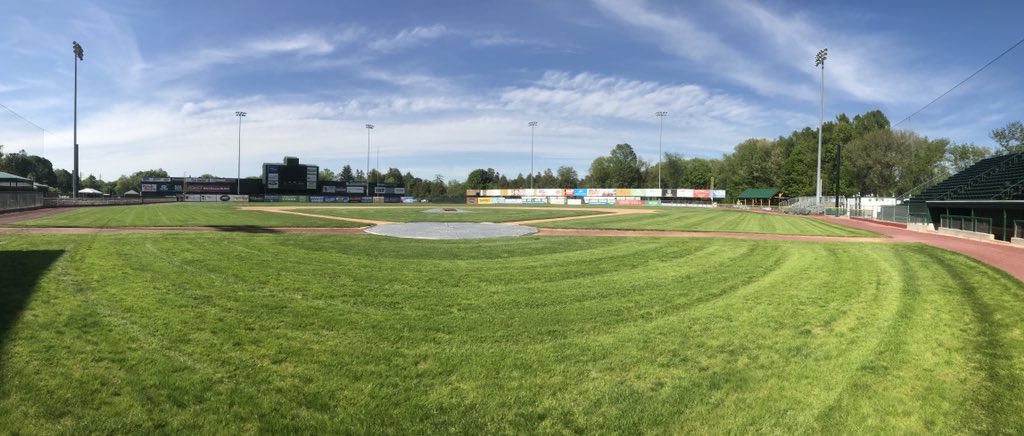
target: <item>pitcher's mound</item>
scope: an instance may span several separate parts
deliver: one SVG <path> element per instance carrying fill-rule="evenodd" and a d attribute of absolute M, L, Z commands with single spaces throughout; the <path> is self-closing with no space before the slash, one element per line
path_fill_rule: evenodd
<path fill-rule="evenodd" d="M 449 223 L 439 222 L 414 222 L 408 223 L 379 224 L 365 229 L 365 232 L 378 235 L 407 238 L 430 239 L 464 239 L 502 237 L 518 236 L 536 233 L 537 228 L 513 224 L 453 222 Z"/>

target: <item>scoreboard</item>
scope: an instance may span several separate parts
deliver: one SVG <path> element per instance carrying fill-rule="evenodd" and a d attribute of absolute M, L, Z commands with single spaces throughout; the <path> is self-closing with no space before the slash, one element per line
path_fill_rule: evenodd
<path fill-rule="evenodd" d="M 319 167 L 315 165 L 298 164 L 298 158 L 286 157 L 283 164 L 267 163 L 263 164 L 263 180 L 267 193 L 309 193 L 316 192 Z"/>

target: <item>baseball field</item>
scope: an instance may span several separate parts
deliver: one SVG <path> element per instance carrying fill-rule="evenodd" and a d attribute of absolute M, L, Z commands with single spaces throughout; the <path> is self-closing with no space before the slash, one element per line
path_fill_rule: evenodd
<path fill-rule="evenodd" d="M 597 237 L 546 235 L 454 241 L 405 239 L 317 230 L 366 226 L 359 220 L 424 221 L 425 207 L 291 209 L 308 215 L 241 209 L 228 205 L 171 204 L 81 209 L 10 223 L 0 237 L 0 427 L 10 433 L 361 433 L 805 433 L 1023 433 L 1024 418 L 1024 284 L 1007 273 L 962 255 L 916 243 L 889 242 L 878 235 L 814 218 L 737 211 L 657 208 L 627 214 L 591 209 L 477 207 L 442 219 L 497 222 L 548 221 L 531 224 L 544 227 L 708 232 L 705 237 Z M 835 237 L 824 241 L 714 237 L 718 231 Z M 153 227 L 183 227 L 191 230 L 68 233 L 67 228 Z M 316 232 L 275 232 L 278 227 L 309 227 Z"/>

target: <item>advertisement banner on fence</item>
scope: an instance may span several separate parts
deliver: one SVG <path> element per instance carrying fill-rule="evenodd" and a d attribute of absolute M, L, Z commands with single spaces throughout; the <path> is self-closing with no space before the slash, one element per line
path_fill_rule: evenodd
<path fill-rule="evenodd" d="M 645 189 L 634 188 L 630 188 L 632 189 L 629 189 L 627 194 L 623 195 L 620 195 L 619 190 L 616 190 L 616 196 L 620 197 L 633 196 L 637 197 L 641 197 L 645 195 Z"/>
<path fill-rule="evenodd" d="M 484 205 L 485 204 L 491 204 L 491 198 L 489 197 L 480 197 L 476 199 L 478 204 Z"/>
<path fill-rule="evenodd" d="M 567 202 L 568 205 L 581 205 L 583 204 L 583 200 L 581 199 L 568 199 Z"/>
<path fill-rule="evenodd" d="M 280 196 L 274 195 L 265 195 L 264 197 L 264 201 L 267 202 L 280 202 Z"/>
<path fill-rule="evenodd" d="M 557 204 L 564 205 L 566 201 L 565 197 L 548 197 L 548 204 Z"/>
<path fill-rule="evenodd" d="M 477 197 L 467 196 L 466 199 L 466 204 L 477 204 L 478 200 L 478 198 Z"/>
<path fill-rule="evenodd" d="M 659 198 L 655 200 L 645 200 L 643 201 L 643 205 L 648 206 L 659 206 L 663 203 L 662 202 Z"/>
<path fill-rule="evenodd" d="M 724 190 L 713 190 L 712 192 L 713 198 L 717 198 L 724 199 L 726 196 L 726 190 L 722 189 Z"/>
<path fill-rule="evenodd" d="M 522 204 L 527 205 L 534 205 L 545 204 L 546 202 L 545 198 L 543 197 L 527 197 L 522 199 Z"/>
<path fill-rule="evenodd" d="M 586 188 L 574 188 L 572 196 L 577 197 L 584 197 L 588 196 L 588 189 Z"/>
<path fill-rule="evenodd" d="M 663 193 L 661 189 L 645 189 L 645 194 L 641 196 L 660 198 L 661 197 Z"/>
<path fill-rule="evenodd" d="M 685 198 L 693 198 L 693 189 L 677 189 L 676 192 L 676 197 Z"/>
<path fill-rule="evenodd" d="M 614 205 L 625 205 L 636 206 L 643 205 L 643 201 L 639 199 L 627 198 L 616 198 Z"/>
<path fill-rule="evenodd" d="M 517 204 L 521 205 L 522 203 L 522 199 L 514 198 L 516 199 L 510 198 L 506 199 L 505 200 L 505 204 Z"/>
<path fill-rule="evenodd" d="M 308 198 L 310 203 L 321 203 L 325 202 L 325 197 L 323 196 L 309 196 Z"/>
<path fill-rule="evenodd" d="M 353 194 L 364 194 L 365 192 L 365 187 L 363 186 L 347 186 L 346 189 L 348 193 Z"/>
<path fill-rule="evenodd" d="M 694 189 L 694 197 L 692 198 L 710 198 L 710 191 L 706 189 Z"/>
<path fill-rule="evenodd" d="M 616 204 L 615 203 L 615 199 L 612 197 L 587 197 L 584 199 L 587 204 L 612 205 Z"/>
<path fill-rule="evenodd" d="M 200 202 L 203 200 L 201 195 L 188 194 L 183 196 L 183 200 L 187 202 Z"/>
<path fill-rule="evenodd" d="M 249 202 L 249 195 L 221 195 L 219 198 L 220 201 L 231 202 Z"/>
<path fill-rule="evenodd" d="M 203 194 L 205 195 L 201 195 L 201 201 L 206 202 L 216 202 L 220 201 L 220 197 L 221 196 L 217 195 Z"/>
<path fill-rule="evenodd" d="M 416 201 L 414 197 L 401 197 L 401 202 L 404 203 L 415 203 L 415 201 Z"/>

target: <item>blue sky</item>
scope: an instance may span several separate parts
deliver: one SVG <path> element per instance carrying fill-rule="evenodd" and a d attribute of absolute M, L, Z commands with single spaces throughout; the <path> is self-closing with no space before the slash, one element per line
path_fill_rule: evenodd
<path fill-rule="evenodd" d="M 393 167 L 421 176 L 463 179 L 473 168 L 490 167 L 512 176 L 530 169 L 530 121 L 536 121 L 534 160 L 537 171 L 569 164 L 585 175 L 591 160 L 628 141 L 648 161 L 658 160 L 658 110 L 665 110 L 663 149 L 690 157 L 718 157 L 749 137 L 776 137 L 818 122 L 819 71 L 812 60 L 820 47 L 830 48 L 825 73 L 825 117 L 882 109 L 894 123 L 904 119 L 1022 38 L 1019 22 L 1024 10 L 1022 2 L 877 2 L 581 0 L 577 1 L 196 1 L 33 1 L 9 1 L 0 6 L 0 102 L 48 131 L 44 133 L 0 108 L 0 145 L 47 156 L 58 167 L 71 169 L 73 61 L 71 40 L 84 47 L 85 60 L 79 64 L 79 138 L 82 172 L 110 179 L 142 169 L 164 168 L 174 175 L 210 173 L 233 177 L 238 153 L 238 110 L 248 112 L 242 126 L 242 176 L 258 175 L 261 162 L 278 162 L 286 154 L 336 171 L 344 164 L 366 167 L 368 122 L 377 125 L 371 133 L 371 166 Z M 928 136 L 991 146 L 988 131 L 1024 117 L 1023 46 L 900 127 Z"/>

